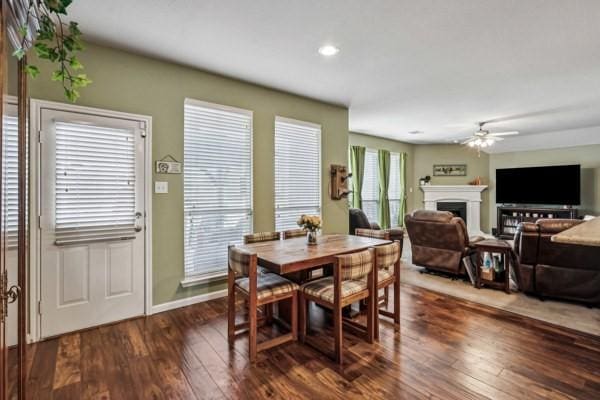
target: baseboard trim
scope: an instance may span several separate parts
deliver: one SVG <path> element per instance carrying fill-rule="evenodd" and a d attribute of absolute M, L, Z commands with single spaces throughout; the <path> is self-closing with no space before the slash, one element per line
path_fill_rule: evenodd
<path fill-rule="evenodd" d="M 151 310 L 152 314 L 159 313 L 195 304 L 204 302 L 215 299 L 221 298 L 227 296 L 227 289 L 223 289 L 191 297 L 189 297 L 169 302 L 156 305 L 153 306 Z"/>

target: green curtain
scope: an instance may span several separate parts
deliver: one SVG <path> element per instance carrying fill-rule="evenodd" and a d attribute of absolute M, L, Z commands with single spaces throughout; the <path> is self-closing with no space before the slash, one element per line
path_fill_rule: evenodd
<path fill-rule="evenodd" d="M 361 195 L 363 184 L 364 169 L 366 148 L 361 146 L 350 146 L 349 151 L 350 165 L 350 169 L 352 173 L 352 187 L 351 206 L 354 208 L 362 209 L 362 199 Z"/>
<path fill-rule="evenodd" d="M 404 218 L 406 214 L 407 210 L 407 206 L 406 197 L 407 199 L 406 188 L 407 181 L 406 172 L 406 167 L 407 153 L 400 153 L 400 169 L 399 173 L 400 179 L 400 206 L 398 214 L 398 226 L 403 227 L 404 225 Z"/>
<path fill-rule="evenodd" d="M 390 212 L 388 192 L 389 188 L 390 170 L 390 152 L 386 150 L 378 150 L 379 192 L 378 219 L 381 226 L 384 230 L 390 228 Z"/>

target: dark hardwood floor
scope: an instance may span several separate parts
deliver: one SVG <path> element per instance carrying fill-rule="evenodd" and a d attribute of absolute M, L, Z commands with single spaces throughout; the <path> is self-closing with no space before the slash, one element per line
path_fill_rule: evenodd
<path fill-rule="evenodd" d="M 401 331 L 395 335 L 390 322 L 382 322 L 380 342 L 371 346 L 351 334 L 344 334 L 345 363 L 341 368 L 318 351 L 298 343 L 287 344 L 259 354 L 257 363 L 253 366 L 248 363 L 246 338 L 240 338 L 232 350 L 227 345 L 226 300 L 222 299 L 45 341 L 31 346 L 28 353 L 28 397 L 32 399 L 214 399 L 236 398 L 327 399 L 379 398 L 384 399 L 600 399 L 600 339 L 403 284 L 401 298 Z M 321 309 L 314 308 L 310 311 L 323 346 L 333 348 L 332 334 L 327 329 L 327 317 Z M 261 335 L 272 336 L 276 328 L 264 328 Z"/>

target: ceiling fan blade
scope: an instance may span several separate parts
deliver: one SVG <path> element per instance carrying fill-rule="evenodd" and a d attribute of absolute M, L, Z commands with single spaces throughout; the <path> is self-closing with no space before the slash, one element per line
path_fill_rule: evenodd
<path fill-rule="evenodd" d="M 460 143 L 461 145 L 465 145 L 475 140 L 475 138 L 471 137 L 467 139 Z"/>
<path fill-rule="evenodd" d="M 509 131 L 505 132 L 498 132 L 490 133 L 489 136 L 506 136 L 517 135 L 520 133 L 517 131 Z"/>

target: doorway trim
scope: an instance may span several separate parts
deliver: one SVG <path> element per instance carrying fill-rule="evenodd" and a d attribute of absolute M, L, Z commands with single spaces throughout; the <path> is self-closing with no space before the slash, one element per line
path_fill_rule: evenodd
<path fill-rule="evenodd" d="M 30 104 L 29 132 L 30 138 L 30 251 L 30 262 L 29 281 L 30 285 L 29 308 L 29 328 L 28 343 L 38 342 L 41 338 L 41 313 L 39 308 L 41 299 L 41 276 L 40 207 L 40 169 L 41 145 L 40 141 L 41 121 L 41 113 L 43 109 L 80 113 L 99 116 L 126 119 L 145 123 L 146 129 L 146 134 L 144 146 L 144 194 L 146 211 L 144 242 L 145 247 L 144 262 L 144 315 L 152 314 L 152 212 L 152 186 L 153 179 L 152 156 L 152 116 L 143 115 L 43 100 L 31 99 Z"/>

